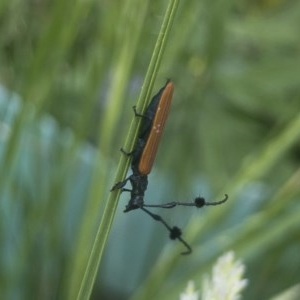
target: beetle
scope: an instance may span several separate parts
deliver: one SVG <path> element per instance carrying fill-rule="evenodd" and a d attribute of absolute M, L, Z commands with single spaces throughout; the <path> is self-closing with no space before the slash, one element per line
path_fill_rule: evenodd
<path fill-rule="evenodd" d="M 192 203 L 178 202 L 171 202 L 163 204 L 144 204 L 144 198 L 148 183 L 148 176 L 151 171 L 158 148 L 159 143 L 162 135 L 171 104 L 174 88 L 174 84 L 169 79 L 166 83 L 152 99 L 144 114 L 139 114 L 134 106 L 134 112 L 136 117 L 141 117 L 142 120 L 138 135 L 137 141 L 132 152 L 127 152 L 121 149 L 124 154 L 132 157 L 131 166 L 132 174 L 124 180 L 115 184 L 110 191 L 119 189 L 123 192 L 130 192 L 131 196 L 129 201 L 125 208 L 124 212 L 128 212 L 137 209 L 141 209 L 155 220 L 161 222 L 167 229 L 172 240 L 178 239 L 187 249 L 183 254 L 190 254 L 192 250 L 188 243 L 181 237 L 182 231 L 177 226 L 170 227 L 161 216 L 153 213 L 146 208 L 172 208 L 176 206 L 194 206 L 199 208 L 204 206 L 213 205 L 218 205 L 224 203 L 228 198 L 227 193 L 222 201 L 210 202 L 206 202 L 204 198 L 200 197 L 196 197 Z M 132 188 L 128 189 L 123 187 L 130 181 Z"/>
<path fill-rule="evenodd" d="M 137 141 L 133 151 L 128 153 L 121 148 L 122 152 L 128 155 L 132 155 L 131 167 L 136 168 L 139 173 L 147 176 L 151 171 L 163 130 L 168 114 L 172 99 L 174 88 L 174 84 L 168 79 L 166 83 L 152 99 L 144 114 L 139 114 L 136 110 L 135 105 L 133 108 L 136 117 L 141 117 L 142 119 Z"/>

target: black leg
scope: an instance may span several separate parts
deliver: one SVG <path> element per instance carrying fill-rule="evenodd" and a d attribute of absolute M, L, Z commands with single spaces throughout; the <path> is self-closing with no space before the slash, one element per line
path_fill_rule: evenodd
<path fill-rule="evenodd" d="M 123 181 L 118 182 L 112 187 L 110 191 L 113 191 L 118 189 L 122 189 L 122 191 L 130 191 L 126 189 L 123 189 L 123 188 L 130 179 L 131 176 L 130 176 Z"/>
<path fill-rule="evenodd" d="M 134 113 L 136 117 L 140 117 L 145 118 L 145 116 L 137 112 L 136 107 L 136 106 L 131 107 L 133 108 Z"/>
<path fill-rule="evenodd" d="M 151 121 L 151 117 L 150 119 L 149 116 L 138 113 L 136 109 L 136 106 L 133 106 L 133 110 L 136 117 L 139 117 L 147 119 Z"/>
<path fill-rule="evenodd" d="M 131 189 L 123 188 L 121 189 L 121 193 L 124 192 L 132 192 L 132 190 Z"/>
<path fill-rule="evenodd" d="M 130 156 L 135 152 L 133 151 L 128 152 L 122 148 L 120 148 L 120 150 L 123 154 L 127 156 Z"/>

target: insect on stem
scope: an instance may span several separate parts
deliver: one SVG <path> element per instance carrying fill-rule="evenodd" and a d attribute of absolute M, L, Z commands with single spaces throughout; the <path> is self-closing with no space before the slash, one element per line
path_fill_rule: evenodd
<path fill-rule="evenodd" d="M 144 114 L 137 113 L 135 105 L 133 108 L 135 116 L 142 118 L 137 141 L 132 151 L 128 152 L 121 148 L 123 154 L 132 157 L 131 166 L 132 174 L 124 180 L 115 184 L 110 191 L 119 189 L 123 192 L 131 192 L 131 197 L 124 211 L 127 212 L 137 209 L 141 209 L 153 219 L 163 224 L 169 232 L 170 239 L 174 240 L 177 239 L 185 246 L 186 250 L 182 254 L 189 254 L 193 251 L 190 246 L 182 237 L 182 233 L 181 229 L 175 226 L 171 228 L 160 215 L 153 213 L 146 208 L 164 208 L 168 209 L 177 206 L 191 206 L 199 208 L 206 206 L 212 206 L 219 205 L 227 201 L 228 197 L 227 193 L 223 200 L 212 202 L 206 202 L 204 198 L 200 197 L 196 197 L 194 202 L 171 202 L 163 204 L 144 204 L 144 195 L 148 185 L 148 174 L 151 172 L 166 121 L 168 116 L 174 90 L 174 84 L 169 79 L 166 83 L 152 99 Z M 129 180 L 133 189 L 123 188 Z"/>

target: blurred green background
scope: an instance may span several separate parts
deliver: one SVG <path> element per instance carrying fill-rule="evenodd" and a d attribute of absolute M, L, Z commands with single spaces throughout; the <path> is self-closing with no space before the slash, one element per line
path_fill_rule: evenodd
<path fill-rule="evenodd" d="M 141 211 L 122 212 L 129 198 L 128 193 L 122 195 L 91 299 L 177 299 L 191 278 L 200 289 L 202 276 L 207 274 L 218 256 L 231 249 L 246 264 L 246 274 L 249 284 L 242 299 L 269 299 L 300 282 L 300 142 L 300 1 L 268 0 L 221 1 L 191 0 L 180 3 L 152 95 L 170 78 L 175 82 L 175 92 L 172 107 L 153 171 L 149 177 L 149 187 L 144 200 L 151 204 L 174 201 L 191 201 L 200 194 L 209 201 L 221 199 L 226 192 L 230 198 L 225 205 L 200 209 L 179 207 L 166 211 L 156 210 L 172 225 L 182 227 L 184 239 L 190 243 L 194 251 L 190 256 L 181 257 L 182 244 L 169 240 L 166 230 Z M 91 247 L 113 179 L 122 146 L 133 116 L 132 108 L 139 93 L 168 1 L 144 0 L 110 1 L 56 0 L 2 0 L 0 4 L 0 200 L 0 233 L 1 245 L 0 268 L 0 299 L 76 299 Z"/>

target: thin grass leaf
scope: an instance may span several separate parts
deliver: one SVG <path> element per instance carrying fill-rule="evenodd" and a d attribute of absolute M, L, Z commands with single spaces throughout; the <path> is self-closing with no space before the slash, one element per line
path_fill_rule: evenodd
<path fill-rule="evenodd" d="M 77 299 L 87 299 L 90 297 L 100 263 L 101 259 L 116 209 L 119 195 L 120 195 L 120 190 L 109 195 L 98 231 L 95 240 L 88 263 Z M 173 20 L 175 16 L 176 7 L 178 6 L 178 1 L 170 1 L 159 35 L 148 69 L 143 87 L 137 103 L 137 110 L 141 107 L 145 108 L 150 98 L 150 94 L 154 80 L 156 77 L 166 43 L 166 39 L 170 31 Z M 131 125 L 125 144 L 125 149 L 132 149 L 132 147 L 136 138 L 138 129 L 139 122 L 134 120 Z M 122 180 L 127 172 L 129 165 L 129 159 L 123 156 L 120 161 L 115 179 L 115 182 Z"/>

